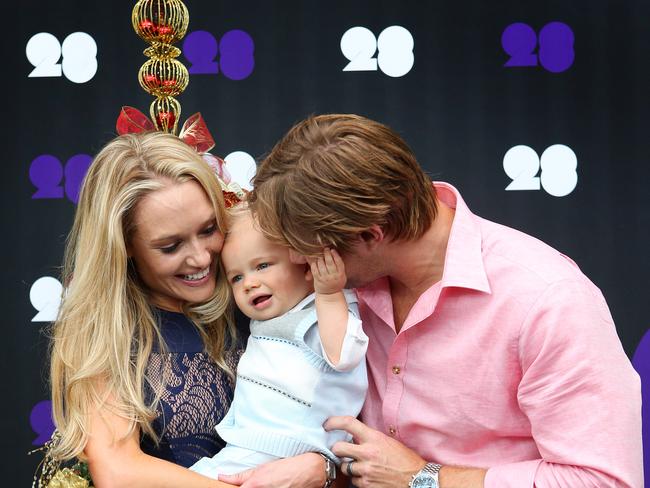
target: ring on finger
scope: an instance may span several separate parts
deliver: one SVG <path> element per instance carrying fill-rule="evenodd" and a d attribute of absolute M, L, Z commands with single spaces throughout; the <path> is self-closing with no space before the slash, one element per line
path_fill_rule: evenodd
<path fill-rule="evenodd" d="M 352 470 L 352 464 L 356 461 L 352 460 L 350 461 L 349 461 L 346 468 L 346 472 L 350 477 L 354 477 L 354 474 Z"/>

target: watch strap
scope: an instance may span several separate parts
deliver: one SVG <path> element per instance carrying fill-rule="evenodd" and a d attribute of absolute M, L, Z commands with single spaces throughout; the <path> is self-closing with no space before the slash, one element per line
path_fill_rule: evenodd
<path fill-rule="evenodd" d="M 324 454 L 319 452 L 319 453 L 323 458 L 325 462 L 325 466 L 326 480 L 323 488 L 330 488 L 333 482 L 336 478 L 336 466 L 334 462 L 328 457 Z"/>
<path fill-rule="evenodd" d="M 426 472 L 432 475 L 437 479 L 438 478 L 439 472 L 442 467 L 442 465 L 434 463 L 428 463 L 423 467 L 422 471 Z"/>

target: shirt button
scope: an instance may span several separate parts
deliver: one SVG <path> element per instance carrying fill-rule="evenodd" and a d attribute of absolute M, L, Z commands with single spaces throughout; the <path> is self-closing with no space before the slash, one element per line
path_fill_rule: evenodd
<path fill-rule="evenodd" d="M 395 435 L 396 431 L 396 429 L 392 426 L 390 426 L 388 430 L 390 435 Z"/>
<path fill-rule="evenodd" d="M 393 374 L 397 375 L 400 374 L 401 370 L 400 366 L 393 366 L 392 369 Z"/>

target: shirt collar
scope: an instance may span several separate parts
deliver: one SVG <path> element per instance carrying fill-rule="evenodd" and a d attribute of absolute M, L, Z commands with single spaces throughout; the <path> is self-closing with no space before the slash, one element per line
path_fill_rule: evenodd
<path fill-rule="evenodd" d="M 485 269 L 482 254 L 482 237 L 480 225 L 477 218 L 469 209 L 456 188 L 446 182 L 434 182 L 438 200 L 449 207 L 455 209 L 455 213 L 448 241 L 442 278 L 440 282 L 433 285 L 421 296 L 414 308 L 418 308 L 419 303 L 428 302 L 433 308 L 438 299 L 430 300 L 441 288 L 452 287 L 458 287 L 480 291 L 490 294 L 491 290 Z M 389 283 L 387 277 L 383 277 L 370 284 L 357 290 L 359 297 L 380 316 L 385 318 L 391 325 L 393 314 Z M 430 314 L 433 310 L 421 310 L 425 315 Z"/>
<path fill-rule="evenodd" d="M 484 265 L 482 253 L 482 237 L 480 225 L 477 218 L 468 208 L 457 189 L 448 183 L 440 182 L 434 182 L 438 200 L 451 208 L 455 208 L 455 213 L 447 246 L 443 276 L 441 282 L 442 287 L 460 287 L 490 293 L 491 291 Z"/>

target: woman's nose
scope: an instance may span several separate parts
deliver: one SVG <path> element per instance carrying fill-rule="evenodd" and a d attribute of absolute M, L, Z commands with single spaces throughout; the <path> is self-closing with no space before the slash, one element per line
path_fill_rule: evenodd
<path fill-rule="evenodd" d="M 187 258 L 187 263 L 192 266 L 197 268 L 204 269 L 210 265 L 212 260 L 212 254 L 209 248 L 205 246 L 199 245 L 194 245 L 191 249 L 189 254 Z"/>

